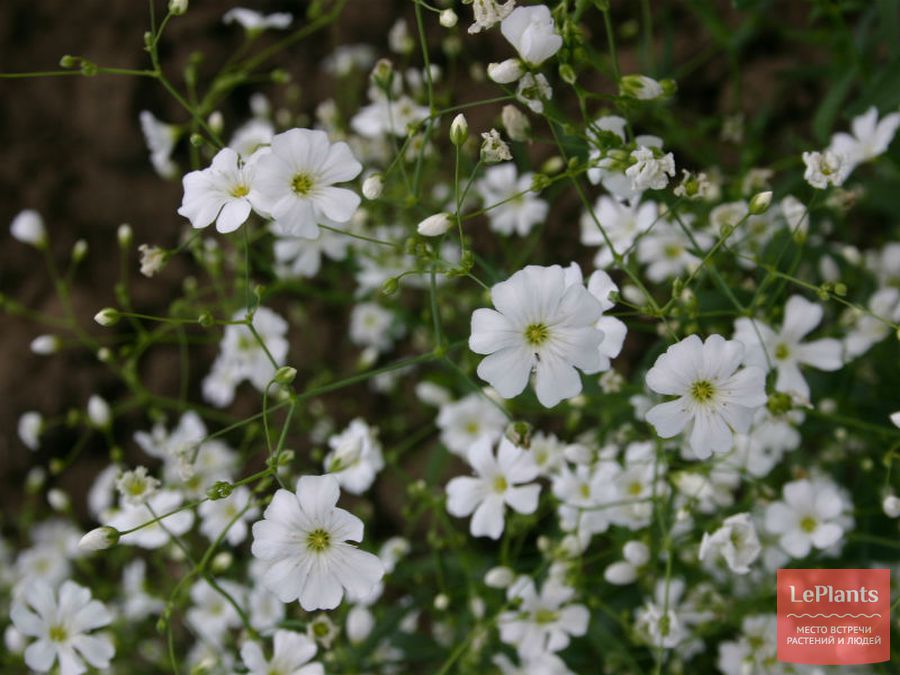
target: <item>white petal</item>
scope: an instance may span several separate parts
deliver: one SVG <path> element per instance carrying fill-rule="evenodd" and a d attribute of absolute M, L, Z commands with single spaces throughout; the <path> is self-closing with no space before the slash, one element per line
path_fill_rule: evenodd
<path fill-rule="evenodd" d="M 477 373 L 480 378 L 486 381 L 504 398 L 512 398 L 520 394 L 527 385 L 534 361 L 534 356 L 525 347 L 509 347 L 493 353 L 485 357 L 479 364 L 477 368 Z"/>
<path fill-rule="evenodd" d="M 216 221 L 216 229 L 221 233 L 229 233 L 238 229 L 248 218 L 251 210 L 251 205 L 247 200 L 241 199 L 227 201 L 220 212 Z"/>
<path fill-rule="evenodd" d="M 351 219 L 359 206 L 361 199 L 357 194 L 348 189 L 332 187 L 323 187 L 316 190 L 313 200 L 316 207 L 330 219 L 338 223 L 346 223 Z"/>
<path fill-rule="evenodd" d="M 508 488 L 504 495 L 505 502 L 514 510 L 523 514 L 529 514 L 534 513 L 537 508 L 541 489 L 537 484 Z"/>
<path fill-rule="evenodd" d="M 470 531 L 473 536 L 486 536 L 496 540 L 501 536 L 504 528 L 504 501 L 499 495 L 493 494 L 487 497 L 478 507 L 475 511 L 472 518 L 470 526 Z"/>
<path fill-rule="evenodd" d="M 535 389 L 539 403 L 548 408 L 555 406 L 561 401 L 575 396 L 582 391 L 582 380 L 574 367 L 555 354 L 545 353 L 535 367 Z M 596 356 L 596 345 L 592 353 Z"/>
<path fill-rule="evenodd" d="M 795 346 L 795 358 L 800 362 L 825 371 L 834 371 L 840 369 L 843 364 L 843 348 L 840 341 L 832 338 L 826 338 Z"/>
<path fill-rule="evenodd" d="M 788 342 L 795 343 L 815 328 L 822 321 L 823 309 L 821 305 L 809 301 L 798 294 L 790 297 L 785 306 L 781 335 Z"/>
<path fill-rule="evenodd" d="M 819 525 L 811 534 L 812 543 L 819 549 L 824 549 L 829 547 L 839 541 L 843 534 L 843 529 L 838 525 L 834 523 L 825 523 Z"/>
<path fill-rule="evenodd" d="M 656 405 L 646 413 L 645 418 L 647 422 L 654 426 L 658 435 L 662 438 L 671 438 L 682 432 L 692 417 L 682 399 L 678 399 Z"/>

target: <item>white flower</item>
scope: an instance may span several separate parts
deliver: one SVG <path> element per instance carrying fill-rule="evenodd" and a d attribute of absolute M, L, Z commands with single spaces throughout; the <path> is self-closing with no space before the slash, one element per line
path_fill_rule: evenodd
<path fill-rule="evenodd" d="M 592 212 L 585 212 L 580 219 L 581 233 L 580 243 L 589 246 L 598 246 L 599 249 L 594 259 L 594 265 L 599 268 L 608 267 L 614 260 L 613 249 L 617 254 L 622 254 L 629 249 L 637 238 L 652 227 L 659 217 L 656 202 L 648 201 L 638 205 L 635 201 L 621 202 L 604 195 L 597 199 Z"/>
<path fill-rule="evenodd" d="M 522 60 L 532 66 L 538 66 L 556 53 L 562 46 L 563 40 L 556 30 L 551 13 L 548 7 L 544 5 L 538 5 L 527 7 L 519 7 L 512 11 L 501 23 L 501 33 L 517 51 Z"/>
<path fill-rule="evenodd" d="M 846 171 L 847 175 L 859 164 L 873 159 L 884 153 L 892 141 L 897 130 L 900 125 L 900 112 L 895 112 L 885 115 L 879 122 L 877 108 L 872 106 L 864 113 L 854 118 L 851 123 L 852 135 L 844 132 L 837 133 L 832 137 L 829 149 L 838 155 L 842 156 L 847 165 Z"/>
<path fill-rule="evenodd" d="M 148 592 L 146 581 L 146 562 L 142 559 L 138 558 L 127 564 L 124 569 L 122 577 L 122 612 L 125 617 L 133 621 L 139 621 L 147 616 L 160 614 L 166 605 L 161 599 L 151 596 Z"/>
<path fill-rule="evenodd" d="M 346 590 L 357 596 L 365 596 L 384 575 L 383 563 L 375 556 L 359 550 L 346 541 L 362 541 L 364 525 L 359 518 L 335 506 L 341 492 L 335 476 L 303 476 L 298 480 L 295 494 L 283 489 L 278 490 L 264 514 L 264 520 L 254 523 L 252 553 L 266 564 L 262 582 L 285 603 L 298 599 L 304 610 L 333 609 L 339 605 Z"/>
<path fill-rule="evenodd" d="M 198 509 L 201 520 L 200 531 L 212 542 L 216 541 L 224 530 L 229 527 L 224 539 L 232 546 L 236 546 L 245 540 L 247 535 L 247 521 L 254 519 L 258 514 L 258 509 L 251 504 L 253 497 L 249 489 L 243 486 L 239 486 L 227 497 L 222 499 L 205 501 Z"/>
<path fill-rule="evenodd" d="M 159 121 L 150 111 L 142 111 L 139 116 L 141 128 L 150 153 L 151 162 L 157 174 L 164 178 L 174 178 L 178 173 L 178 167 L 171 158 L 172 153 L 179 136 L 178 127 Z"/>
<path fill-rule="evenodd" d="M 240 381 L 247 379 L 260 391 L 264 391 L 277 370 L 270 358 L 279 366 L 284 364 L 289 345 L 285 336 L 288 326 L 287 322 L 273 311 L 265 307 L 258 307 L 253 316 L 253 326 L 266 348 L 265 350 L 246 324 L 234 324 L 226 326 L 220 346 L 220 352 L 203 383 L 204 398 L 221 407 L 229 404 L 233 400 L 235 387 Z M 240 310 L 233 315 L 234 322 L 245 319 L 245 312 Z"/>
<path fill-rule="evenodd" d="M 235 7 L 224 14 L 223 19 L 224 24 L 237 23 L 243 27 L 248 33 L 258 33 L 270 28 L 275 29 L 286 29 L 291 25 L 293 18 L 291 14 L 287 13 L 275 13 L 267 15 L 262 14 L 253 10 L 240 7 Z"/>
<path fill-rule="evenodd" d="M 353 420 L 345 430 L 329 438 L 328 443 L 331 450 L 325 458 L 324 463 L 325 471 L 337 478 L 341 488 L 353 494 L 362 494 L 370 488 L 377 475 L 384 467 L 382 447 L 377 437 L 377 430 L 369 426 L 364 420 L 358 418 Z"/>
<path fill-rule="evenodd" d="M 878 290 L 869 298 L 868 305 L 871 314 L 849 309 L 849 314 L 852 324 L 844 339 L 844 346 L 848 360 L 863 354 L 875 344 L 883 340 L 891 334 L 890 327 L 883 321 L 883 317 L 893 322 L 900 322 L 900 290 L 893 287 L 886 287 Z"/>
<path fill-rule="evenodd" d="M 126 504 L 133 506 L 145 503 L 152 495 L 156 493 L 160 485 L 160 481 L 149 475 L 146 467 L 140 466 L 133 470 L 122 473 L 116 480 L 116 487 L 121 496 L 122 501 Z"/>
<path fill-rule="evenodd" d="M 274 134 L 274 126 L 267 120 L 256 117 L 249 120 L 235 131 L 227 146 L 249 161 L 254 159 L 253 154 L 265 146 L 270 145 Z M 253 104 L 253 99 L 251 99 L 251 107 Z"/>
<path fill-rule="evenodd" d="M 503 61 L 488 64 L 487 69 L 487 76 L 494 82 L 501 84 L 510 84 L 520 79 L 525 72 L 522 62 L 514 57 Z"/>
<path fill-rule="evenodd" d="M 183 201 L 177 213 L 190 220 L 194 228 L 205 228 L 215 221 L 217 231 L 224 233 L 234 232 L 248 219 L 256 197 L 253 185 L 255 167 L 253 162 L 244 163 L 236 151 L 226 147 L 217 153 L 208 168 L 188 173 L 183 178 Z"/>
<path fill-rule="evenodd" d="M 783 500 L 773 503 L 767 508 L 765 516 L 765 527 L 771 533 L 779 536 L 779 543 L 782 549 L 795 558 L 802 558 L 808 555 L 813 547 L 820 549 L 826 549 L 837 543 L 845 532 L 841 521 L 845 506 L 844 499 L 831 481 L 802 479 L 786 483 L 783 488 Z"/>
<path fill-rule="evenodd" d="M 25 662 L 28 667 L 39 672 L 49 672 L 57 661 L 60 675 L 78 675 L 87 671 L 85 663 L 95 668 L 106 669 L 115 652 L 112 640 L 106 634 L 91 634 L 94 630 L 109 625 L 114 617 L 100 601 L 92 599 L 91 591 L 71 581 L 65 581 L 61 586 L 57 595 L 49 585 L 40 581 L 34 581 L 27 585 L 22 593 L 13 603 L 10 616 L 15 627 L 23 634 L 37 639 L 29 645 L 24 654 Z"/>
<path fill-rule="evenodd" d="M 509 279 L 493 286 L 491 296 L 495 309 L 480 308 L 473 313 L 469 347 L 474 352 L 487 355 L 480 363 L 477 370 L 478 376 L 490 383 L 503 398 L 512 398 L 521 393 L 527 386 L 531 372 L 535 372 L 535 389 L 541 405 L 551 407 L 582 392 L 582 383 L 576 368 L 588 374 L 598 372 L 602 365 L 599 349 L 604 334 L 594 327 L 602 314 L 602 305 L 580 284 L 566 285 L 565 273 L 559 265 L 548 267 L 528 266 L 512 275 Z"/>
<path fill-rule="evenodd" d="M 40 435 L 43 425 L 43 417 L 40 412 L 30 411 L 23 414 L 19 419 L 17 429 L 18 435 L 23 444 L 31 450 L 38 450 L 40 442 Z"/>
<path fill-rule="evenodd" d="M 257 194 L 253 204 L 270 215 L 283 230 L 294 235 L 314 239 L 318 234 L 318 224 L 327 219 L 344 224 L 350 220 L 360 203 L 360 197 L 350 190 L 332 185 L 353 180 L 363 169 L 345 142 L 331 144 L 325 132 L 306 129 L 292 129 L 273 137 L 270 151 L 259 158 L 256 163 L 255 186 Z"/>
<path fill-rule="evenodd" d="M 31 209 L 27 209 L 18 213 L 11 222 L 10 231 L 13 237 L 19 241 L 40 248 L 46 247 L 47 241 L 47 234 L 43 219 L 37 211 Z"/>
<path fill-rule="evenodd" d="M 508 104 L 503 107 L 501 113 L 501 117 L 503 126 L 509 138 L 515 141 L 523 142 L 528 140 L 530 132 L 530 123 L 526 115 L 513 105 Z"/>
<path fill-rule="evenodd" d="M 418 105 L 408 96 L 404 94 L 388 99 L 381 90 L 370 90 L 370 96 L 374 102 L 364 107 L 351 119 L 351 128 L 359 135 L 369 139 L 380 139 L 389 134 L 401 137 L 406 136 L 412 126 L 429 117 L 430 111 L 427 107 Z"/>
<path fill-rule="evenodd" d="M 481 394 L 472 393 L 457 401 L 441 404 L 436 423 L 441 431 L 441 441 L 450 452 L 464 457 L 469 448 L 477 442 L 485 440 L 490 444 L 495 443 L 502 436 L 507 423 L 506 417 L 500 409 L 493 405 Z"/>
<path fill-rule="evenodd" d="M 283 630 L 276 630 L 273 639 L 273 654 L 271 659 L 266 659 L 259 643 L 252 641 L 245 641 L 240 649 L 241 659 L 251 675 L 324 675 L 324 669 L 322 664 L 309 662 L 315 656 L 317 649 L 315 642 L 305 635 L 291 631 Z"/>
<path fill-rule="evenodd" d="M 498 622 L 501 640 L 508 644 L 514 645 L 522 658 L 535 658 L 547 652 L 557 652 L 568 647 L 571 636 L 580 636 L 586 633 L 590 617 L 588 609 L 583 605 L 570 603 L 576 591 L 551 578 L 546 581 L 538 595 L 533 579 L 521 576 L 508 590 L 507 599 L 520 601 L 518 609 L 501 613 Z"/>
<path fill-rule="evenodd" d="M 280 278 L 312 277 L 319 273 L 322 263 L 323 256 L 335 261 L 345 260 L 351 240 L 347 235 L 320 227 L 318 237 L 314 239 L 287 235 L 274 226 L 270 229 L 275 237 L 274 249 L 276 272 Z"/>
<path fill-rule="evenodd" d="M 705 533 L 701 542 L 698 557 L 702 561 L 713 555 L 721 555 L 732 571 L 738 574 L 746 574 L 750 572 L 750 566 L 760 555 L 762 548 L 753 521 L 748 513 L 740 513 L 725 519 L 722 526 L 712 534 Z"/>
<path fill-rule="evenodd" d="M 512 156 L 507 145 L 500 136 L 499 132 L 495 129 L 480 134 L 483 140 L 480 150 L 482 160 L 486 163 L 496 163 L 511 160 Z"/>
<path fill-rule="evenodd" d="M 146 277 L 151 278 L 164 267 L 167 258 L 167 252 L 163 249 L 157 246 L 150 246 L 146 244 L 141 244 L 138 248 L 140 256 L 140 273 Z"/>
<path fill-rule="evenodd" d="M 611 359 L 619 355 L 623 346 L 627 331 L 626 325 L 620 319 L 610 316 L 602 316 L 594 325 L 604 336 L 598 348 L 601 363 L 598 372 L 606 371 L 611 368 Z M 603 312 L 611 310 L 615 303 L 610 300 L 610 295 L 619 291 L 618 287 L 607 273 L 601 270 L 596 270 L 588 280 L 587 289 L 590 294 L 597 299 Z M 567 284 L 574 283 L 581 284 L 583 280 L 581 270 L 577 263 L 573 263 L 566 269 L 567 279 Z"/>
<path fill-rule="evenodd" d="M 475 188 L 482 198 L 486 208 L 491 230 L 506 235 L 517 234 L 524 237 L 531 231 L 532 227 L 545 219 L 549 210 L 549 204 L 530 191 L 533 176 L 530 172 L 517 177 L 516 166 L 510 162 L 489 168 L 485 171 L 484 177 L 475 184 Z"/>
<path fill-rule="evenodd" d="M 183 498 L 179 492 L 164 490 L 156 493 L 145 503 L 138 505 L 123 504 L 122 508 L 108 519 L 107 525 L 121 532 L 120 543 L 151 549 L 158 548 L 170 542 L 171 536 L 180 536 L 190 530 L 194 520 L 194 514 L 190 509 L 177 510 L 182 506 Z M 126 533 L 129 529 L 143 526 L 133 532 Z"/>
<path fill-rule="evenodd" d="M 756 614 L 744 617 L 742 621 L 742 633 L 738 640 L 720 642 L 717 665 L 723 675 L 743 675 L 759 673 L 771 673 L 777 666 L 777 631 L 776 614 L 767 615 Z"/>
<path fill-rule="evenodd" d="M 394 314 L 389 310 L 376 303 L 367 302 L 356 304 L 351 312 L 349 334 L 351 340 L 356 346 L 373 348 L 379 352 L 387 351 L 393 343 L 394 339 L 393 330 L 395 322 Z"/>
<path fill-rule="evenodd" d="M 649 189 L 664 189 L 668 183 L 669 177 L 675 175 L 675 169 L 674 158 L 671 152 L 657 156 L 651 148 L 642 145 L 632 152 L 630 156 L 633 162 L 625 171 L 626 176 L 632 180 L 633 190 L 640 192 Z"/>
<path fill-rule="evenodd" d="M 723 453 L 732 448 L 734 432 L 746 432 L 752 423 L 755 410 L 766 403 L 764 371 L 755 367 L 739 368 L 745 352 L 743 344 L 737 341 L 727 341 L 719 335 L 712 335 L 703 343 L 697 335 L 692 335 L 666 349 L 646 375 L 646 384 L 654 392 L 679 398 L 655 406 L 646 413 L 646 420 L 655 427 L 658 436 L 670 439 L 688 428 L 690 446 L 697 458 L 705 459 L 714 452 Z"/>
<path fill-rule="evenodd" d="M 789 298 L 785 306 L 781 329 L 777 332 L 762 322 L 748 318 L 740 318 L 735 321 L 735 338 L 746 346 L 744 362 L 768 372 L 773 366 L 777 370 L 776 390 L 798 396 L 803 400 L 809 400 L 810 393 L 809 387 L 800 370 L 799 365 L 809 365 L 821 370 L 832 371 L 840 369 L 843 364 L 841 341 L 831 338 L 825 338 L 808 342 L 800 341 L 822 321 L 823 307 L 795 294 Z"/>
<path fill-rule="evenodd" d="M 666 221 L 659 222 L 638 241 L 637 254 L 639 262 L 648 265 L 646 272 L 648 278 L 657 283 L 680 275 L 685 272 L 696 268 L 701 261 L 692 251 L 694 244 L 681 228 Z M 694 239 L 701 249 L 705 251 L 713 244 L 713 238 L 705 232 L 697 231 L 692 233 Z"/>
<path fill-rule="evenodd" d="M 822 152 L 803 152 L 802 157 L 805 166 L 804 179 L 813 187 L 819 189 L 825 189 L 830 185 L 839 186 L 843 184 L 847 174 L 847 163 L 843 155 L 838 154 L 831 150 L 826 150 Z"/>
<path fill-rule="evenodd" d="M 468 29 L 468 34 L 474 34 L 486 29 L 490 28 L 507 17 L 513 10 L 515 6 L 515 0 L 506 0 L 506 2 L 499 2 L 496 0 L 473 0 L 472 4 L 472 8 L 474 16 L 474 22 Z"/>
<path fill-rule="evenodd" d="M 191 586 L 190 595 L 193 605 L 186 613 L 187 623 L 204 641 L 216 647 L 224 648 L 225 636 L 228 631 L 241 625 L 241 618 L 231 601 L 225 596 L 226 592 L 238 606 L 244 604 L 245 589 L 233 581 L 221 579 L 216 580 L 217 589 L 206 579 L 200 579 Z"/>
<path fill-rule="evenodd" d="M 491 443 L 485 439 L 476 443 L 469 449 L 467 460 L 475 471 L 476 477 L 455 477 L 447 485 L 447 510 L 452 516 L 463 517 L 471 515 L 470 531 L 473 536 L 486 536 L 497 540 L 504 530 L 504 512 L 507 505 L 518 513 L 530 514 L 536 510 L 541 486 L 532 482 L 540 472 L 528 453 L 517 447 L 504 437 L 500 442 L 496 458 L 493 452 Z"/>
<path fill-rule="evenodd" d="M 516 95 L 517 100 L 526 105 L 529 109 L 538 114 L 543 113 L 544 105 L 544 101 L 552 99 L 553 91 L 546 77 L 541 73 L 534 74 L 529 72 L 523 75 L 519 80 Z"/>

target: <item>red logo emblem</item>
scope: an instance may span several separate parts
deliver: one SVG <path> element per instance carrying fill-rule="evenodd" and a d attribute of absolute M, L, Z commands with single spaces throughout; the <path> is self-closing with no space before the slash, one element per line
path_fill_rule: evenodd
<path fill-rule="evenodd" d="M 844 665 L 883 662 L 890 660 L 890 574 L 888 569 L 778 569 L 777 574 L 777 657 L 779 661 L 804 664 L 829 665 Z"/>

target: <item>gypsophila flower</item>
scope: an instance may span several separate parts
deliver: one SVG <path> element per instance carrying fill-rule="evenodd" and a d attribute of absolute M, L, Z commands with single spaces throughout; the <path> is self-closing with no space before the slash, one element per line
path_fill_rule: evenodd
<path fill-rule="evenodd" d="M 25 413 L 19 418 L 17 428 L 17 434 L 22 443 L 31 450 L 37 450 L 40 443 L 40 435 L 43 425 L 43 416 L 38 412 L 34 411 L 30 411 Z"/>
<path fill-rule="evenodd" d="M 108 609 L 100 602 L 92 598 L 90 590 L 70 581 L 65 581 L 56 593 L 49 585 L 40 581 L 33 581 L 25 587 L 21 595 L 14 601 L 10 614 L 13 623 L 22 634 L 37 639 L 26 648 L 24 655 L 26 665 L 37 672 L 49 672 L 57 663 L 60 675 L 77 675 L 87 670 L 85 663 L 97 669 L 106 669 L 115 653 L 112 640 L 107 634 L 93 632 L 110 624 L 113 618 Z"/>
<path fill-rule="evenodd" d="M 140 273 L 146 277 L 151 278 L 164 267 L 167 259 L 167 252 L 162 248 L 145 244 L 141 244 L 138 248 L 140 256 Z"/>
<path fill-rule="evenodd" d="M 871 106 L 866 112 L 854 118 L 851 123 L 852 134 L 838 132 L 832 137 L 829 149 L 837 155 L 843 158 L 845 172 L 849 175 L 858 164 L 874 159 L 885 152 L 892 141 L 900 124 L 900 112 L 889 113 L 879 120 L 877 107 Z"/>
<path fill-rule="evenodd" d="M 553 91 L 546 77 L 540 73 L 535 74 L 528 72 L 523 75 L 519 80 L 516 95 L 517 100 L 525 105 L 533 112 L 539 114 L 543 113 L 544 107 L 544 102 L 552 98 Z"/>
<path fill-rule="evenodd" d="M 711 534 L 704 533 L 701 543 L 698 556 L 701 561 L 716 555 L 721 556 L 725 561 L 730 569 L 737 574 L 746 574 L 750 572 L 750 566 L 760 555 L 761 547 L 753 521 L 748 513 L 741 513 L 726 518 L 720 528 Z"/>
<path fill-rule="evenodd" d="M 291 25 L 293 18 L 291 14 L 287 13 L 276 13 L 265 15 L 255 11 L 241 7 L 235 7 L 224 14 L 222 21 L 227 24 L 236 23 L 240 25 L 249 33 L 259 33 L 268 29 L 286 29 Z"/>
<path fill-rule="evenodd" d="M 659 190 L 665 188 L 670 177 L 675 175 L 675 165 L 672 153 L 658 155 L 649 147 L 641 146 L 631 152 L 632 164 L 626 169 L 625 173 L 632 181 L 633 189 L 639 192 L 649 189 Z"/>
<path fill-rule="evenodd" d="M 329 438 L 328 443 L 331 450 L 324 459 L 324 470 L 338 479 L 341 487 L 352 494 L 362 494 L 370 488 L 377 475 L 384 467 L 382 447 L 377 437 L 377 429 L 370 427 L 364 420 L 357 418 L 352 421 L 344 431 Z"/>
<path fill-rule="evenodd" d="M 208 500 L 199 506 L 198 510 L 201 520 L 200 531 L 213 543 L 225 532 L 224 538 L 230 545 L 236 546 L 245 540 L 247 535 L 247 522 L 256 519 L 259 510 L 253 504 L 253 498 L 249 489 L 243 486 L 239 486 L 228 496 L 222 499 Z"/>
<path fill-rule="evenodd" d="M 844 497 L 830 480 L 814 480 L 803 479 L 786 483 L 783 488 L 783 500 L 770 504 L 765 513 L 765 526 L 768 532 L 778 535 L 780 547 L 794 558 L 805 558 L 812 549 L 827 549 L 840 541 L 848 524 L 842 515 L 848 508 Z"/>
<path fill-rule="evenodd" d="M 507 0 L 504 2 L 498 2 L 498 0 L 473 0 L 472 5 L 472 9 L 474 17 L 474 22 L 468 29 L 468 34 L 474 34 L 491 27 L 500 22 L 510 14 L 515 7 L 515 0 Z"/>
<path fill-rule="evenodd" d="M 450 452 L 464 457 L 471 446 L 484 439 L 492 444 L 499 440 L 507 423 L 507 419 L 499 408 L 493 405 L 482 395 L 476 393 L 468 395 L 458 401 L 442 403 L 435 423 L 441 431 L 441 440 Z"/>
<path fill-rule="evenodd" d="M 282 489 L 278 490 L 264 513 L 264 519 L 254 524 L 252 552 L 255 557 L 263 561 L 267 570 L 263 577 L 263 583 L 285 603 L 299 600 L 304 610 L 333 609 L 341 603 L 345 590 L 361 596 L 367 594 L 384 574 L 383 564 L 376 556 L 359 550 L 346 540 L 361 542 L 363 535 L 363 523 L 360 519 L 335 505 L 341 493 L 336 477 L 327 476 L 305 476 L 299 479 L 294 493 Z"/>
<path fill-rule="evenodd" d="M 825 189 L 830 186 L 841 186 L 846 178 L 848 165 L 843 156 L 831 150 L 826 150 L 822 152 L 803 152 L 802 157 L 805 167 L 804 178 L 808 184 L 817 189 Z"/>
<path fill-rule="evenodd" d="M 193 171 L 185 175 L 183 179 L 184 194 L 182 204 L 178 210 L 179 214 L 189 219 L 194 228 L 204 228 L 214 222 L 219 233 L 229 233 L 235 231 L 247 220 L 258 197 L 254 187 L 255 161 L 245 162 L 232 148 L 223 148 L 215 155 L 210 166 L 202 171 Z"/>
<path fill-rule="evenodd" d="M 270 151 L 257 159 L 254 183 L 256 194 L 253 205 L 271 216 L 282 230 L 293 235 L 314 239 L 319 232 L 318 224 L 326 219 L 344 224 L 350 220 L 360 203 L 360 197 L 350 190 L 333 186 L 354 179 L 363 169 L 345 142 L 330 143 L 326 132 L 304 129 L 292 129 L 273 137 Z"/>
<path fill-rule="evenodd" d="M 178 167 L 170 157 L 178 140 L 180 133 L 178 127 L 163 122 L 158 119 L 150 112 L 145 110 L 140 113 L 139 118 L 141 128 L 150 153 L 151 162 L 157 174 L 164 178 L 173 179 L 178 173 Z"/>
<path fill-rule="evenodd" d="M 764 371 L 756 367 L 739 368 L 745 352 L 743 344 L 737 341 L 727 341 L 719 335 L 712 335 L 704 342 L 695 334 L 667 348 L 646 375 L 647 386 L 657 393 L 679 397 L 674 400 L 659 404 L 647 412 L 646 419 L 662 438 L 671 438 L 684 431 L 688 434 L 691 449 L 699 459 L 708 458 L 713 452 L 724 453 L 731 449 L 734 433 L 748 431 L 755 410 L 766 403 Z"/>
<path fill-rule="evenodd" d="M 490 290 L 495 309 L 477 309 L 473 314 L 469 347 L 474 352 L 487 355 L 479 364 L 477 373 L 505 398 L 515 397 L 526 388 L 531 374 L 535 373 L 535 389 L 539 402 L 546 407 L 553 407 L 562 400 L 577 395 L 583 387 L 576 368 L 588 374 L 598 372 L 603 365 L 599 349 L 604 334 L 594 327 L 602 314 L 602 305 L 580 284 L 566 285 L 564 269 L 556 265 L 551 267 L 527 266 Z"/>
<path fill-rule="evenodd" d="M 555 27 L 551 13 L 548 7 L 543 5 L 525 7 L 518 7 L 501 21 L 501 33 L 517 51 L 521 59 L 531 66 L 538 66 L 551 57 L 562 47 L 562 39 Z"/>
<path fill-rule="evenodd" d="M 10 226 L 10 232 L 15 239 L 23 243 L 29 244 L 38 248 L 44 248 L 47 244 L 47 234 L 43 219 L 37 211 L 31 209 L 27 209 L 18 213 L 14 218 Z"/>
<path fill-rule="evenodd" d="M 492 129 L 481 134 L 483 140 L 480 152 L 483 161 L 488 164 L 511 160 L 512 156 L 507 145 L 501 138 L 499 133 L 496 129 Z"/>
<path fill-rule="evenodd" d="M 122 473 L 116 480 L 116 487 L 124 503 L 133 506 L 143 504 L 156 493 L 161 483 L 155 478 L 149 475 L 146 467 L 140 466 L 133 470 Z"/>
<path fill-rule="evenodd" d="M 544 220 L 549 210 L 549 204 L 530 192 L 533 174 L 528 173 L 518 176 L 515 167 L 511 162 L 497 166 L 488 168 L 485 172 L 484 177 L 475 184 L 475 188 L 489 210 L 488 214 L 491 230 L 506 235 L 516 234 L 520 236 L 526 236 L 534 226 Z"/>
<path fill-rule="evenodd" d="M 318 651 L 315 642 L 303 634 L 285 630 L 277 630 L 273 637 L 273 653 L 271 659 L 266 659 L 262 648 L 258 642 L 249 640 L 243 643 L 240 650 L 241 658 L 249 673 L 253 675 L 324 675 L 325 671 L 320 663 L 310 663 Z"/>
<path fill-rule="evenodd" d="M 504 437 L 500 441 L 496 457 L 493 452 L 491 443 L 486 439 L 479 440 L 468 451 L 467 460 L 476 473 L 476 477 L 454 477 L 447 485 L 447 511 L 458 518 L 472 515 L 470 531 L 473 536 L 485 536 L 497 540 L 503 532 L 505 523 L 504 514 L 507 505 L 518 513 L 529 514 L 537 509 L 540 486 L 531 482 L 537 477 L 539 470 L 528 454 Z"/>

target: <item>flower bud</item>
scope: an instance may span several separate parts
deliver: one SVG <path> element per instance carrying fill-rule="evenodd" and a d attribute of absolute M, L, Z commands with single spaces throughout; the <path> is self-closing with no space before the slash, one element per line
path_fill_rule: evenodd
<path fill-rule="evenodd" d="M 80 263 L 88 253 L 88 244 L 83 238 L 76 241 L 73 247 L 72 254 L 72 261 L 75 263 Z"/>
<path fill-rule="evenodd" d="M 508 587 L 514 581 L 514 573 L 509 567 L 499 566 L 491 569 L 485 574 L 484 582 L 488 587 L 500 589 Z"/>
<path fill-rule="evenodd" d="M 379 198 L 382 194 L 384 183 L 382 174 L 378 173 L 373 173 L 364 180 L 362 187 L 363 196 L 367 199 L 372 200 Z"/>
<path fill-rule="evenodd" d="M 530 132 L 530 123 L 528 117 L 523 113 L 514 105 L 508 104 L 503 107 L 501 115 L 502 123 L 506 132 L 510 139 L 521 142 L 528 140 Z"/>
<path fill-rule="evenodd" d="M 637 577 L 637 572 L 633 565 L 624 561 L 619 561 L 608 566 L 604 571 L 604 578 L 608 583 L 616 585 L 627 585 L 633 583 Z"/>
<path fill-rule="evenodd" d="M 451 219 L 449 213 L 437 213 L 423 220 L 418 224 L 417 229 L 418 233 L 423 236 L 433 237 L 442 235 L 448 231 L 452 225 Z"/>
<path fill-rule="evenodd" d="M 621 78 L 619 84 L 620 95 L 635 98 L 639 100 L 652 100 L 663 96 L 663 89 L 660 83 L 654 79 L 643 75 L 626 75 Z"/>
<path fill-rule="evenodd" d="M 290 385 L 294 380 L 297 374 L 297 369 L 289 366 L 281 366 L 276 372 L 273 378 L 275 382 L 281 385 Z"/>
<path fill-rule="evenodd" d="M 118 530 L 109 526 L 103 526 L 94 529 L 84 535 L 80 540 L 78 545 L 81 550 L 86 551 L 96 551 L 108 549 L 114 545 L 119 541 L 120 535 Z"/>
<path fill-rule="evenodd" d="M 447 609 L 449 605 L 449 598 L 445 593 L 440 593 L 435 597 L 433 602 L 435 609 L 439 611 L 443 611 Z"/>
<path fill-rule="evenodd" d="M 127 248 L 131 245 L 133 237 L 133 232 L 131 226 L 126 223 L 122 223 L 117 230 L 117 237 L 119 245 L 123 249 Z"/>
<path fill-rule="evenodd" d="M 229 482 L 223 481 L 218 481 L 208 489 L 206 494 L 209 499 L 213 501 L 226 498 L 232 494 L 233 486 Z"/>
<path fill-rule="evenodd" d="M 20 212 L 13 220 L 10 228 L 12 236 L 19 241 L 23 243 L 29 244 L 37 248 L 44 248 L 47 243 L 47 238 L 46 231 L 43 220 L 39 213 L 34 210 L 28 209 Z"/>
<path fill-rule="evenodd" d="M 65 492 L 58 488 L 54 488 L 48 491 L 47 496 L 48 502 L 53 509 L 58 512 L 67 512 L 71 505 L 71 501 Z"/>
<path fill-rule="evenodd" d="M 772 191 L 766 191 L 755 194 L 750 200 L 748 210 L 751 215 L 759 215 L 763 214 L 768 210 L 771 203 L 773 194 Z"/>
<path fill-rule="evenodd" d="M 371 80 L 379 87 L 386 90 L 390 85 L 393 74 L 393 63 L 388 59 L 382 59 L 377 61 L 371 73 Z"/>
<path fill-rule="evenodd" d="M 493 81 L 499 84 L 509 84 L 514 82 L 521 78 L 524 73 L 524 69 L 519 59 L 511 58 L 499 63 L 492 63 L 488 65 L 487 70 L 488 77 Z"/>
<path fill-rule="evenodd" d="M 467 139 L 469 134 L 468 123 L 464 115 L 460 113 L 453 120 L 450 127 L 450 141 L 456 146 L 461 146 Z"/>
<path fill-rule="evenodd" d="M 88 418 L 92 425 L 100 430 L 106 428 L 111 424 L 112 414 L 109 405 L 104 399 L 96 395 L 92 395 L 89 399 L 87 409 Z"/>
<path fill-rule="evenodd" d="M 61 343 L 60 339 L 56 336 L 47 334 L 45 335 L 40 335 L 31 341 L 30 348 L 33 353 L 40 355 L 49 355 L 58 351 L 60 347 Z"/>
<path fill-rule="evenodd" d="M 452 28 L 458 23 L 458 17 L 455 11 L 451 9 L 446 9 L 441 11 L 439 17 L 440 25 L 446 28 Z"/>
<path fill-rule="evenodd" d="M 107 327 L 115 325 L 120 320 L 120 314 L 116 309 L 109 307 L 102 309 L 94 316 L 94 320 L 101 326 Z"/>
<path fill-rule="evenodd" d="M 169 0 L 168 7 L 169 12 L 173 15 L 177 16 L 185 14 L 188 9 L 189 0 Z"/>
<path fill-rule="evenodd" d="M 639 567 L 644 565 L 650 560 L 650 551 L 646 544 L 637 540 L 633 540 L 626 543 L 623 548 L 623 555 L 626 560 L 633 565 Z"/>

